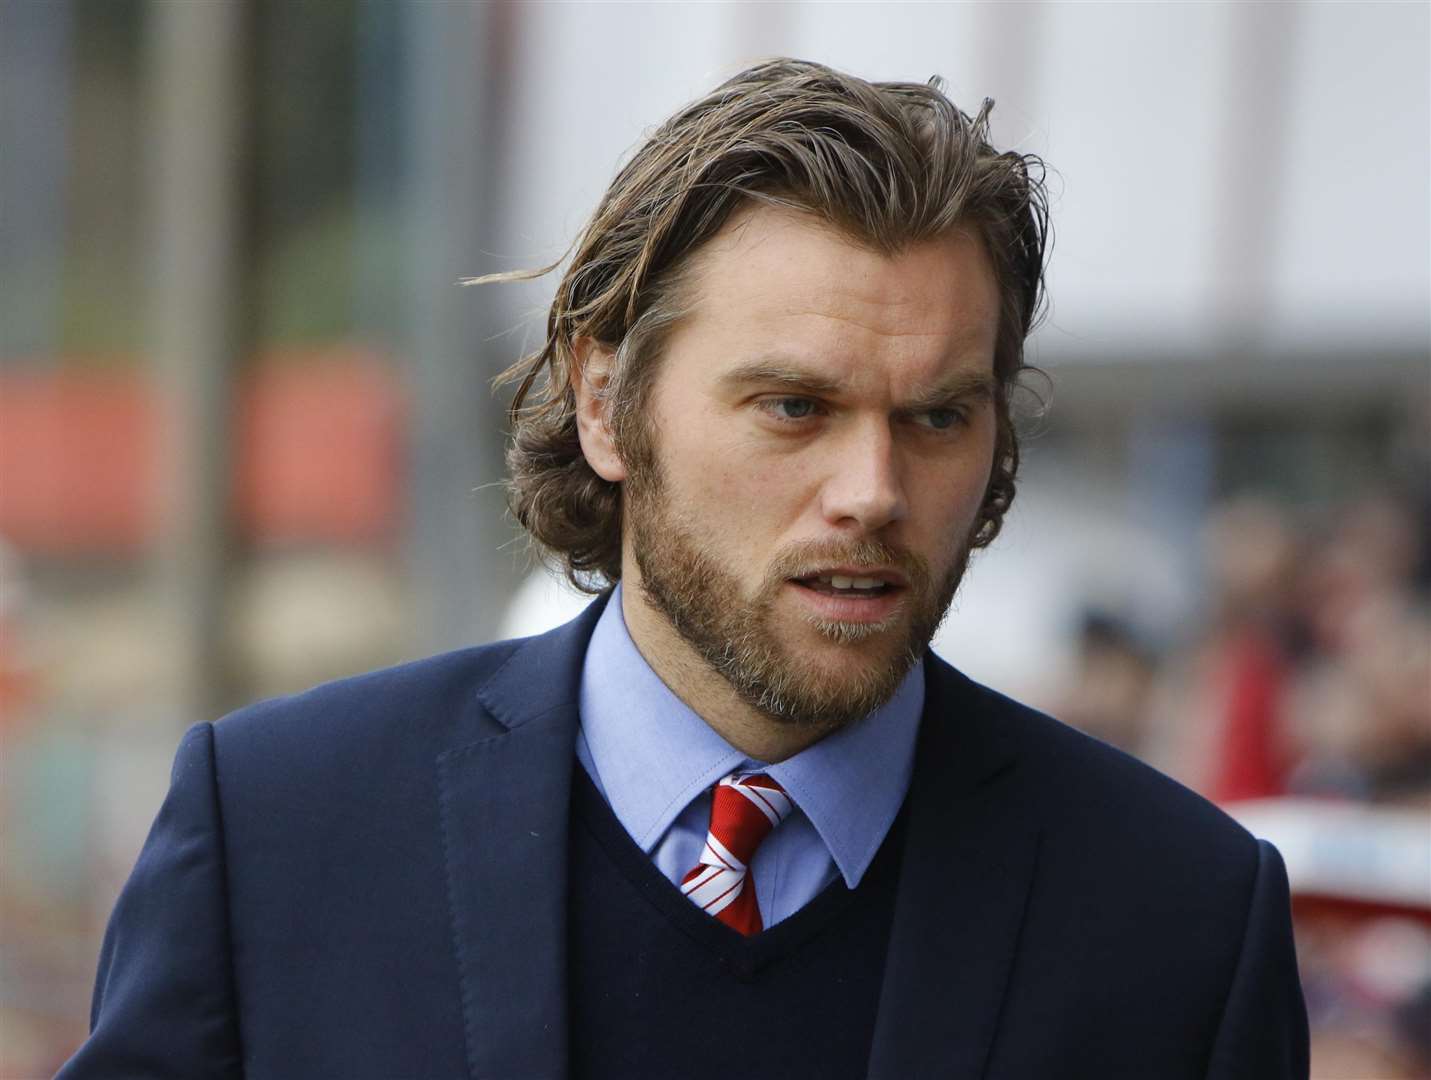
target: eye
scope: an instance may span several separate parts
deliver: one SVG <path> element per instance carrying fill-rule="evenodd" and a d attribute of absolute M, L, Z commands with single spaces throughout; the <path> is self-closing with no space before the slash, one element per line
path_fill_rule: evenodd
<path fill-rule="evenodd" d="M 763 399 L 758 404 L 761 409 L 776 419 L 785 422 L 796 422 L 808 419 L 817 414 L 818 406 L 814 400 L 802 397 L 778 397 Z"/>
<path fill-rule="evenodd" d="M 936 431 L 944 431 L 952 429 L 962 423 L 965 419 L 963 414 L 960 410 L 953 408 L 937 408 L 915 414 L 916 421 L 923 426 Z"/>

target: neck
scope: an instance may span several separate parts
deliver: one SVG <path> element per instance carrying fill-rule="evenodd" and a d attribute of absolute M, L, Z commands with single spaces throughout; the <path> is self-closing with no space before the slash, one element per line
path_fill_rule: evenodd
<path fill-rule="evenodd" d="M 729 744 L 754 760 L 773 765 L 794 755 L 829 734 L 833 728 L 780 722 L 752 706 L 679 635 L 664 614 L 646 599 L 638 576 L 623 571 L 622 610 L 628 633 L 644 659 L 671 690 Z"/>

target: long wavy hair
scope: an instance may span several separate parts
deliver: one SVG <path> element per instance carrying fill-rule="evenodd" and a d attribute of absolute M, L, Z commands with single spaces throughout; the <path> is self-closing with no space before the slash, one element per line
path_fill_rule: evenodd
<path fill-rule="evenodd" d="M 590 469 L 579 444 L 573 379 L 576 340 L 588 336 L 613 351 L 615 357 L 605 390 L 616 447 L 625 456 L 651 452 L 645 407 L 668 331 L 690 305 L 682 278 L 693 254 L 719 231 L 735 209 L 753 200 L 804 211 L 873 250 L 890 255 L 961 226 L 982 235 L 1002 294 L 995 358 L 997 429 L 994 463 L 973 539 L 975 548 L 992 542 L 1014 497 L 1020 454 L 1010 399 L 1025 366 L 1024 341 L 1041 313 L 1048 218 L 1043 162 L 1031 155 L 995 151 L 988 139 L 989 99 L 972 118 L 949 102 L 937 77 L 927 83 L 872 83 L 811 62 L 780 58 L 746 69 L 676 114 L 658 128 L 619 171 L 581 235 L 552 302 L 543 345 L 511 366 L 498 381 L 517 385 L 510 409 L 508 505 L 547 559 L 583 591 L 597 592 L 621 576 L 622 490 Z M 473 279 L 473 283 L 534 278 L 558 265 Z"/>

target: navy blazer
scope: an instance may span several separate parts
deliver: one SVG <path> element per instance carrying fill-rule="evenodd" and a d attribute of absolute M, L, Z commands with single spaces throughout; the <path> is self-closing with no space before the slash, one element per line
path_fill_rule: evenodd
<path fill-rule="evenodd" d="M 511 1080 L 563 1076 L 566 1065 L 566 891 L 568 815 L 582 655 L 603 600 L 570 624 L 540 637 L 471 649 L 320 687 L 189 729 L 176 756 L 171 788 L 107 928 L 93 1003 L 91 1035 L 59 1075 L 64 1078 L 330 1078 Z M 876 1078 L 1155 1080 L 1306 1077 L 1308 1034 L 1293 949 L 1286 877 L 1279 856 L 1205 801 L 1137 761 L 975 684 L 931 654 L 897 903 L 868 1074 Z"/>

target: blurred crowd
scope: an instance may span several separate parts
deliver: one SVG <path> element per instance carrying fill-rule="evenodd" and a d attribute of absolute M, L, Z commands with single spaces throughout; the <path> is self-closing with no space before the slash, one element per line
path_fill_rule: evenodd
<path fill-rule="evenodd" d="M 1206 525 L 1206 614 L 1178 641 L 1154 642 L 1123 614 L 1088 610 L 1078 630 L 1078 664 L 1054 707 L 1060 717 L 1161 767 L 1233 811 L 1247 800 L 1291 797 L 1359 804 L 1417 824 L 1426 849 L 1431 849 L 1431 476 L 1418 454 L 1403 472 L 1389 474 L 1385 490 L 1313 511 L 1294 512 L 1265 497 L 1242 496 L 1222 502 Z M 1431 1077 L 1431 894 L 1408 906 L 1359 901 L 1354 891 L 1343 904 L 1295 904 L 1299 955 L 1314 1034 L 1314 1076 L 1345 1078 Z"/>
<path fill-rule="evenodd" d="M 1089 610 L 1079 626 L 1078 669 L 1054 710 L 1062 719 L 1157 765 L 1220 803 L 1281 795 L 1325 796 L 1431 809 L 1431 549 L 1426 508 L 1384 495 L 1329 509 L 1309 524 L 1260 496 L 1232 499 L 1220 507 L 1207 526 L 1208 615 L 1186 638 L 1162 647 L 1139 634 L 1131 619 Z"/>

